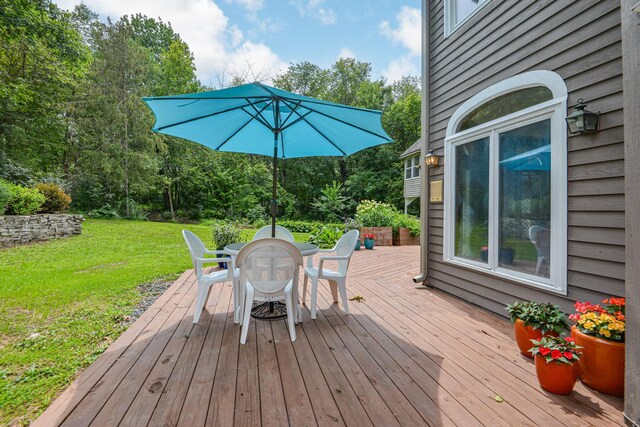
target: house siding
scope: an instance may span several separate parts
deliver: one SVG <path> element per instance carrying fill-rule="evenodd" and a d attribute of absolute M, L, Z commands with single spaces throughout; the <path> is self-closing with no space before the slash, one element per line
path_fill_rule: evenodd
<path fill-rule="evenodd" d="M 588 105 L 588 110 L 600 112 L 600 130 L 594 134 L 568 137 L 568 284 L 566 296 L 543 291 L 473 270 L 443 262 L 443 205 L 434 203 L 430 205 L 429 260 L 429 284 L 504 315 L 504 306 L 519 298 L 557 303 L 566 311 L 572 311 L 572 303 L 577 300 L 598 301 L 611 295 L 624 295 L 625 241 L 624 150 L 621 41 L 619 2 L 590 0 L 518 1 L 492 0 L 448 38 L 444 38 L 444 1 L 430 2 L 429 87 L 428 135 L 429 147 L 442 155 L 447 124 L 451 116 L 462 103 L 482 90 L 505 79 L 527 71 L 540 70 L 554 71 L 564 79 L 568 90 L 568 105 L 573 107 L 581 97 Z M 430 169 L 430 180 L 444 179 L 444 165 Z"/>

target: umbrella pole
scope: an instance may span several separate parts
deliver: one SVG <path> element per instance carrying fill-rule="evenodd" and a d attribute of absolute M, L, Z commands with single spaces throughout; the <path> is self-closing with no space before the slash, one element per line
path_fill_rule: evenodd
<path fill-rule="evenodd" d="M 276 234 L 276 225 L 277 203 L 277 162 L 278 158 L 277 147 L 278 132 L 274 130 L 274 144 L 273 167 L 273 179 L 272 196 L 271 205 L 272 227 L 272 238 L 275 238 Z"/>

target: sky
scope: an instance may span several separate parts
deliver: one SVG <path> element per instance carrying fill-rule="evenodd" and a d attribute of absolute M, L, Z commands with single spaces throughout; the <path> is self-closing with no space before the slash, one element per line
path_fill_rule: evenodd
<path fill-rule="evenodd" d="M 257 80 L 267 83 L 274 77 L 286 71 L 289 64 L 307 61 L 327 69 L 341 56 L 371 63 L 373 79 L 385 77 L 389 83 L 408 75 L 418 76 L 420 72 L 420 0 L 152 0 L 84 0 L 85 4 L 105 21 L 108 16 L 115 21 L 122 16 L 139 13 L 171 23 L 172 27 L 190 47 L 194 55 L 197 74 L 202 83 L 212 87 L 220 87 L 223 82 L 234 76 L 243 76 L 247 82 Z M 71 10 L 81 0 L 53 0 L 63 9 Z"/>

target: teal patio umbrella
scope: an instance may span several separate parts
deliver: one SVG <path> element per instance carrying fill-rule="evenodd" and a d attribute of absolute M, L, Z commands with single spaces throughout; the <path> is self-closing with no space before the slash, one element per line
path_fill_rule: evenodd
<path fill-rule="evenodd" d="M 320 156 L 347 156 L 363 149 L 392 141 L 382 127 L 380 111 L 352 107 L 311 98 L 275 88 L 257 82 L 236 87 L 213 91 L 180 95 L 143 98 L 155 114 L 156 120 L 153 131 L 190 140 L 219 151 L 265 155 L 273 157 L 273 185 L 271 206 L 272 224 L 272 236 L 275 236 L 277 165 L 278 159 Z"/>

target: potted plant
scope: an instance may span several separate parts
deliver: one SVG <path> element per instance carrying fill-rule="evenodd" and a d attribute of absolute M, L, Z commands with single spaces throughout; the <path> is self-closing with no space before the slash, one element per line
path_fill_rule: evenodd
<path fill-rule="evenodd" d="M 241 237 L 241 231 L 233 222 L 223 222 L 221 223 L 214 223 L 212 230 L 213 243 L 217 250 L 222 250 L 231 243 L 239 242 Z M 220 269 L 226 269 L 228 263 L 224 262 L 219 264 Z"/>
<path fill-rule="evenodd" d="M 488 262 L 488 247 L 486 246 L 482 246 L 480 250 L 480 252 L 481 260 L 484 262 Z"/>
<path fill-rule="evenodd" d="M 564 330 L 569 328 L 564 313 L 561 312 L 558 306 L 548 303 L 528 302 L 516 302 L 507 307 L 511 320 L 514 324 L 514 330 L 515 338 L 521 353 L 526 356 L 532 358 L 533 356 L 530 350 L 531 346 L 531 340 L 539 341 L 543 336 L 558 336 Z"/>
<path fill-rule="evenodd" d="M 352 230 L 356 230 L 360 231 L 362 227 L 362 223 L 359 223 L 361 222 L 354 220 L 356 219 L 347 218 L 345 222 L 344 232 L 347 233 L 347 232 Z M 362 242 L 360 236 L 356 242 L 355 250 L 358 251 L 360 250 Z"/>
<path fill-rule="evenodd" d="M 582 348 L 580 361 L 577 365 L 579 377 L 583 383 L 598 391 L 617 396 L 624 396 L 625 338 L 625 299 L 612 297 L 603 301 L 606 306 L 594 305 L 588 302 L 575 302 L 576 312 L 569 318 L 576 323 L 571 330 L 571 335 Z"/>
<path fill-rule="evenodd" d="M 370 233 L 366 233 L 363 235 L 364 241 L 364 245 L 366 249 L 373 249 L 375 242 L 376 237 L 375 234 Z"/>
<path fill-rule="evenodd" d="M 551 336 L 546 336 L 538 340 L 531 340 L 533 346 L 530 350 L 534 356 L 537 377 L 540 385 L 544 389 L 552 393 L 562 395 L 567 395 L 571 393 L 575 385 L 577 378 L 577 371 L 573 363 L 580 359 L 578 351 L 580 347 L 576 345 L 574 339 L 570 337 L 563 338 Z"/>

